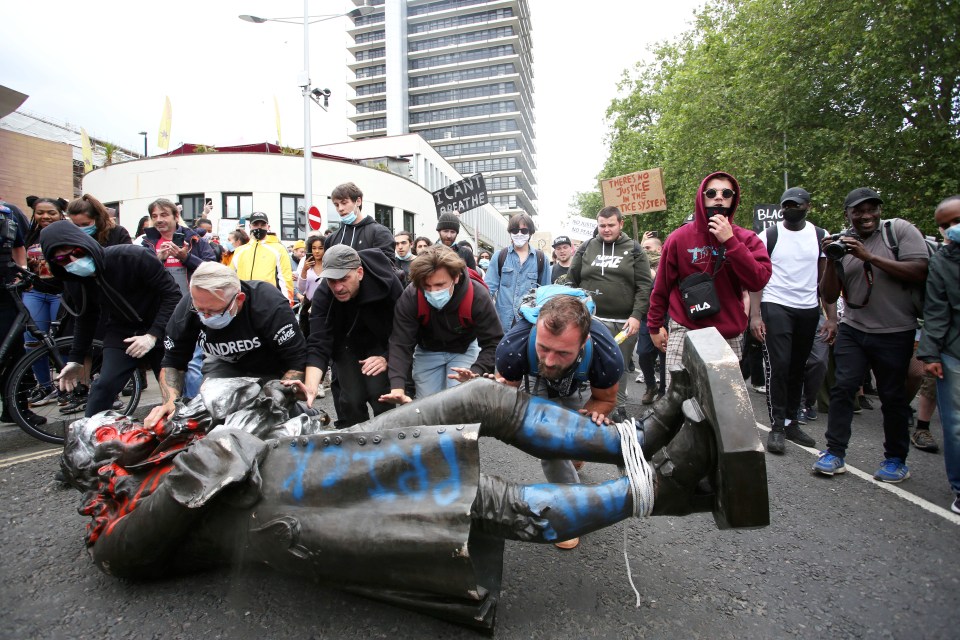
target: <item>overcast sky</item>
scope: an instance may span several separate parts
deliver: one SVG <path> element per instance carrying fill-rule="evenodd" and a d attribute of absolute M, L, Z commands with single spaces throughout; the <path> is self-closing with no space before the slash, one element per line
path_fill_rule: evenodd
<path fill-rule="evenodd" d="M 253 24 L 237 19 L 240 12 L 267 17 L 302 16 L 303 2 L 284 0 L 169 0 L 159 3 L 101 0 L 90 2 L 53 0 L 2 4 L 0 15 L 5 35 L 0 41 L 0 83 L 30 96 L 21 109 L 85 128 L 91 136 L 141 151 L 144 139 L 137 132 L 147 130 L 150 153 L 155 153 L 164 96 L 169 96 L 173 106 L 171 149 L 183 142 L 223 145 L 277 140 L 273 100 L 279 103 L 282 143 L 299 148 L 303 143 L 303 108 L 296 76 L 303 66 L 303 27 L 284 24 Z M 576 3 L 553 0 L 530 0 L 534 44 L 536 124 L 540 214 L 556 221 L 565 215 L 574 192 L 591 189 L 606 157 L 604 114 L 623 70 L 648 57 L 649 45 L 689 29 L 694 10 L 703 0 L 596 0 Z M 312 25 L 310 73 L 314 86 L 333 90 L 329 112 L 314 108 L 311 121 L 314 144 L 347 140 L 345 88 L 347 54 L 344 18 Z M 311 14 L 333 14 L 353 7 L 342 0 L 311 0 Z"/>

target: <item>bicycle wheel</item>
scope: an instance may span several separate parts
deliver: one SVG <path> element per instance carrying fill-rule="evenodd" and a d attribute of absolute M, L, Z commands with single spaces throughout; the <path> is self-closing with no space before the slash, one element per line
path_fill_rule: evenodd
<path fill-rule="evenodd" d="M 62 396 L 49 398 L 50 387 L 45 388 L 38 383 L 33 370 L 34 364 L 40 362 L 50 370 L 49 378 L 53 381 L 59 374 L 59 370 L 46 345 L 30 351 L 17 362 L 10 376 L 4 398 L 10 414 L 21 429 L 33 437 L 46 442 L 63 444 L 68 424 L 84 416 L 85 403 L 79 394 L 69 398 Z M 140 400 L 144 385 L 141 373 L 138 369 L 131 374 L 132 392 L 129 397 L 119 395 L 114 409 L 126 415 L 132 415 Z M 92 363 L 91 368 L 91 384 L 97 379 L 102 361 L 102 343 L 95 340 L 91 346 Z M 60 355 L 61 361 L 65 361 L 72 345 L 72 336 L 55 339 L 55 346 Z"/>

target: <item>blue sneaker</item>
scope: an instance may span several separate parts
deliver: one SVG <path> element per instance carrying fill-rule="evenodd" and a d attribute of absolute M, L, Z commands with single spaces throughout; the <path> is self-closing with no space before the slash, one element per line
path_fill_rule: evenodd
<path fill-rule="evenodd" d="M 813 465 L 812 470 L 818 473 L 829 476 L 846 472 L 844 458 L 833 455 L 826 451 L 822 451 L 819 455 L 817 462 Z"/>
<path fill-rule="evenodd" d="M 910 477 L 910 473 L 908 468 L 903 461 L 897 458 L 889 458 L 884 460 L 880 467 L 874 474 L 874 478 L 881 481 L 891 483 L 898 483 Z"/>

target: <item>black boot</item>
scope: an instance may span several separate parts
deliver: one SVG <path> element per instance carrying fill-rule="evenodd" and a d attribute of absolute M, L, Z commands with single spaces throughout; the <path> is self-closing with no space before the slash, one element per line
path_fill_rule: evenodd
<path fill-rule="evenodd" d="M 767 446 L 766 448 L 769 453 L 783 454 L 785 451 L 785 432 L 783 426 L 774 425 L 771 430 L 768 436 Z"/>
<path fill-rule="evenodd" d="M 683 413 L 686 419 L 678 433 L 669 443 L 654 454 L 652 461 L 656 473 L 654 506 L 652 515 L 686 515 L 703 509 L 709 502 L 697 500 L 695 494 L 701 479 L 712 476 L 717 464 L 717 449 L 712 429 L 696 400 L 690 399 L 683 404 Z"/>
<path fill-rule="evenodd" d="M 665 394 L 653 404 L 652 409 L 637 420 L 642 424 L 643 438 L 642 448 L 646 459 L 650 460 L 651 456 L 669 443 L 680 429 L 683 424 L 683 415 L 682 406 L 684 401 L 693 396 L 693 390 L 690 375 L 685 369 L 678 368 L 671 370 L 671 383 Z"/>

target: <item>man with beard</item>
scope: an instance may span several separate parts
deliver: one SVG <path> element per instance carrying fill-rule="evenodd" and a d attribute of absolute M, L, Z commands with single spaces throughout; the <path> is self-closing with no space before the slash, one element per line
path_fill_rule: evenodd
<path fill-rule="evenodd" d="M 553 250 L 554 262 L 552 266 L 551 279 L 552 283 L 566 284 L 567 280 L 565 277 L 568 273 L 573 259 L 573 249 L 571 240 L 568 236 L 562 235 L 556 237 L 552 245 Z"/>
<path fill-rule="evenodd" d="M 581 301 L 570 295 L 557 294 L 545 302 L 541 308 L 535 325 L 521 318 L 503 338 L 496 351 L 496 368 L 506 384 L 517 388 L 524 382 L 527 391 L 533 395 L 549 399 L 565 407 L 589 415 L 598 426 L 615 409 L 617 392 L 624 365 L 620 350 L 609 331 L 600 321 L 594 319 Z M 540 460 L 544 475 L 550 483 L 578 483 L 580 478 L 571 460 Z M 556 543 L 559 548 L 571 549 L 578 545 L 579 539 Z M 582 392 L 587 385 L 591 391 L 586 401 Z"/>
<path fill-rule="evenodd" d="M 456 242 L 461 227 L 459 215 L 455 213 L 443 213 L 438 218 L 436 229 L 439 237 L 435 244 L 445 246 L 453 250 L 466 264 L 468 268 L 475 269 L 477 265 L 471 249 Z"/>
<path fill-rule="evenodd" d="M 835 303 L 842 293 L 846 307 L 834 342 L 835 384 L 831 390 L 826 438 L 827 446 L 813 467 L 814 472 L 829 476 L 845 472 L 844 458 L 850 437 L 855 398 L 867 369 L 874 371 L 878 394 L 882 405 L 884 436 L 884 460 L 873 477 L 884 482 L 899 483 L 911 476 L 905 462 L 909 448 L 908 422 L 911 413 L 904 383 L 913 354 L 915 333 L 918 326 L 910 288 L 926 280 L 928 265 L 928 253 L 923 236 L 911 223 L 900 218 L 881 220 L 882 199 L 873 189 L 862 187 L 850 192 L 845 201 L 845 213 L 851 227 L 837 239 L 825 238 L 822 246 L 829 259 L 820 282 L 820 293 L 825 303 Z M 890 233 L 896 241 L 896 251 L 883 236 Z"/>
<path fill-rule="evenodd" d="M 758 234 L 768 250 L 772 266 L 772 275 L 763 292 L 750 292 L 751 334 L 763 347 L 768 404 L 771 428 L 766 449 L 771 453 L 784 453 L 786 438 L 808 448 L 815 445 L 814 439 L 800 429 L 798 422 L 805 364 L 813 344 L 820 315 L 817 287 L 826 260 L 819 247 L 826 232 L 805 220 L 810 204 L 810 194 L 802 188 L 796 187 L 786 190 L 780 199 L 784 220 Z M 828 319 L 821 332 L 831 339 L 836 330 L 836 305 L 826 305 Z"/>

